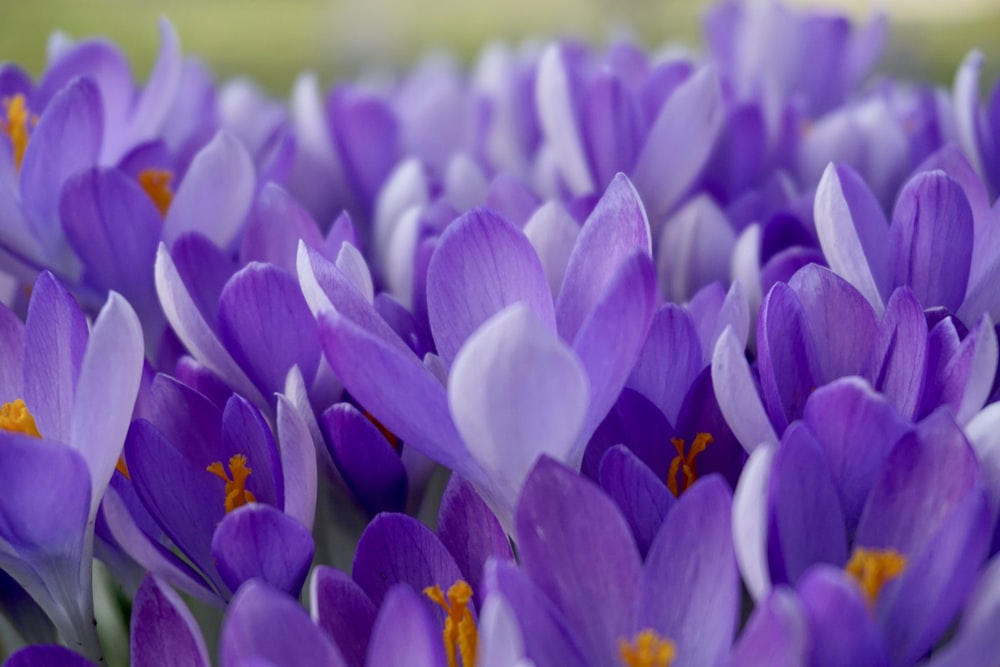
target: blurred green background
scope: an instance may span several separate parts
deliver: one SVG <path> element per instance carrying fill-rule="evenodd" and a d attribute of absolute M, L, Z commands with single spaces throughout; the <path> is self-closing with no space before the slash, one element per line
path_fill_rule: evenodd
<path fill-rule="evenodd" d="M 132 59 L 137 76 L 146 77 L 157 49 L 156 17 L 167 15 L 177 27 L 186 53 L 202 56 L 221 80 L 237 74 L 249 74 L 274 94 L 286 95 L 296 74 L 306 68 L 319 72 L 325 83 L 339 76 L 354 76 L 370 65 L 397 67 L 432 49 L 451 49 L 468 61 L 490 40 L 573 35 L 599 41 L 620 33 L 634 34 L 648 47 L 675 41 L 693 48 L 700 47 L 699 24 L 707 3 L 703 0 L 509 0 L 505 2 L 455 0 L 0 0 L 0 60 L 14 60 L 36 75 L 44 65 L 46 39 L 55 28 L 76 37 L 100 34 L 119 42 Z M 1000 4 L 994 0 L 882 0 L 877 4 L 891 15 L 890 46 L 879 68 L 900 75 L 929 78 L 948 85 L 961 58 L 972 46 L 982 49 L 987 57 L 986 81 L 1000 73 Z M 827 0 L 821 5 L 838 8 L 860 18 L 870 15 L 873 3 L 856 0 Z M 792 4 L 818 4 L 799 0 Z"/>

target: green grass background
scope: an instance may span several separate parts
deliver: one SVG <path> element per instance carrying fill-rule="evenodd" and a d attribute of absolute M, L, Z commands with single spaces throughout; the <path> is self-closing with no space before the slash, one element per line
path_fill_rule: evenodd
<path fill-rule="evenodd" d="M 489 40 L 572 35 L 602 42 L 619 33 L 633 34 L 649 47 L 675 41 L 692 48 L 700 47 L 699 25 L 706 3 L 702 0 L 626 0 L 617 2 L 593 0 L 518 0 L 478 2 L 467 0 L 69 0 L 0 0 L 0 60 L 17 61 L 36 74 L 44 67 L 46 38 L 56 28 L 76 37 L 102 34 L 118 42 L 133 61 L 137 77 L 146 77 L 157 48 L 156 18 L 167 15 L 179 30 L 185 52 L 202 57 L 221 80 L 237 74 L 249 74 L 274 94 L 286 95 L 296 74 L 304 69 L 316 70 L 326 83 L 338 77 L 353 76 L 372 66 L 400 67 L 432 49 L 448 49 L 469 62 Z M 964 53 L 976 46 L 987 54 L 987 75 L 1000 74 L 1000 2 L 998 8 L 975 20 L 924 22 L 893 20 L 889 50 L 879 68 L 899 75 L 928 78 L 948 85 Z"/>

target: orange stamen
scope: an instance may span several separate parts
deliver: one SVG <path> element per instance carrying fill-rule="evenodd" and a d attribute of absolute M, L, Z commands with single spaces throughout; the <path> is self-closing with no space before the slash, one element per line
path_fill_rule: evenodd
<path fill-rule="evenodd" d="M 856 580 L 867 598 L 869 605 L 873 606 L 884 585 L 902 574 L 906 566 L 906 557 L 892 549 L 881 550 L 856 547 L 849 561 L 845 567 L 846 572 Z"/>
<path fill-rule="evenodd" d="M 631 642 L 623 639 L 619 641 L 619 653 L 622 663 L 627 667 L 670 667 L 676 655 L 676 645 L 671 641 L 663 638 L 655 631 L 651 629 L 645 629 L 637 634 Z"/>
<path fill-rule="evenodd" d="M 162 216 L 166 216 L 172 202 L 174 194 L 170 184 L 174 176 L 169 170 L 147 169 L 139 173 L 138 182 L 160 212 Z"/>
<path fill-rule="evenodd" d="M 14 161 L 16 169 L 20 170 L 26 149 L 30 139 L 29 128 L 37 124 L 38 117 L 30 114 L 23 94 L 17 94 L 12 97 L 4 98 L 2 103 L 6 113 L 6 120 L 0 118 L 0 130 L 7 134 L 12 144 Z"/>
<path fill-rule="evenodd" d="M 443 638 L 447 654 L 449 667 L 475 667 L 478 633 L 472 613 L 468 606 L 473 594 L 471 587 L 464 580 L 459 580 L 448 589 L 447 598 L 438 585 L 425 588 L 423 593 L 442 608 L 447 614 L 443 631 Z"/>
<path fill-rule="evenodd" d="M 22 398 L 0 405 L 0 430 L 10 432 L 22 434 L 38 438 L 42 437 L 33 417 Z"/>
<path fill-rule="evenodd" d="M 225 510 L 227 514 L 240 507 L 252 502 L 256 502 L 254 494 L 245 488 L 246 482 L 252 471 L 247 465 L 246 455 L 238 454 L 230 457 L 228 465 L 231 478 L 225 471 L 221 462 L 214 462 L 205 469 L 222 479 L 225 483 Z"/>
<path fill-rule="evenodd" d="M 373 423 L 382 435 L 397 452 L 401 452 L 401 440 L 368 411 L 364 411 L 364 414 L 369 421 Z"/>
<path fill-rule="evenodd" d="M 669 467 L 667 478 L 667 486 L 674 496 L 678 497 L 698 480 L 696 459 L 713 441 L 713 437 L 708 433 L 697 433 L 689 452 L 685 455 L 684 451 L 685 441 L 681 438 L 672 438 L 671 441 L 677 452 Z M 680 471 L 683 475 L 683 481 L 678 488 L 677 476 Z"/>

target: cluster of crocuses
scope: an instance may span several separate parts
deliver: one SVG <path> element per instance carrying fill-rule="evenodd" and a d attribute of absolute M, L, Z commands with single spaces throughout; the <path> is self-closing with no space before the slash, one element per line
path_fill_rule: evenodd
<path fill-rule="evenodd" d="M 795 667 L 972 667 L 1000 665 L 1000 400 L 997 328 L 1000 299 L 1000 93 L 981 103 L 978 54 L 961 64 L 952 90 L 870 76 L 886 34 L 882 19 L 856 26 L 839 16 L 729 1 L 707 14 L 705 54 L 651 53 L 625 42 L 600 50 L 569 42 L 487 49 L 470 70 L 438 57 L 397 78 L 338 83 L 324 96 L 314 75 L 300 77 L 286 105 L 241 79 L 218 87 L 200 63 L 183 57 L 172 25 L 162 21 L 160 53 L 147 82 L 137 85 L 121 52 L 103 40 L 52 39 L 48 66 L 37 81 L 12 64 L 0 65 L 0 398 L 0 648 L 10 667 L 130 662 L 139 665 L 303 665 L 471 667 Z M 121 605 L 95 613 L 109 586 Z M 128 638 L 109 629 L 130 613 Z"/>

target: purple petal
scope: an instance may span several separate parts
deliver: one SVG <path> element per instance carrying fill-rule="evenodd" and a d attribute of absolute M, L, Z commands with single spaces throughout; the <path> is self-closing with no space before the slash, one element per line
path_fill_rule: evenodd
<path fill-rule="evenodd" d="M 301 238 L 309 248 L 322 248 L 324 240 L 315 221 L 302 204 L 280 186 L 274 183 L 267 183 L 261 188 L 250 214 L 242 242 L 240 256 L 244 262 L 258 261 L 272 263 L 290 272 L 295 273 L 298 243 Z"/>
<path fill-rule="evenodd" d="M 0 305 L 0 347 L 5 351 L 0 357 L 0 403 L 11 402 L 24 396 L 23 368 L 25 327 L 18 316 L 6 306 Z"/>
<path fill-rule="evenodd" d="M 253 162 L 245 147 L 232 135 L 222 131 L 217 134 L 193 159 L 174 197 L 163 224 L 163 240 L 171 248 L 178 238 L 186 232 L 198 231 L 220 248 L 227 249 L 240 232 L 252 204 L 256 178 Z"/>
<path fill-rule="evenodd" d="M 889 276 L 888 269 L 889 227 L 879 204 L 858 174 L 848 165 L 835 166 L 831 164 L 826 169 L 817 189 L 814 213 L 817 235 L 831 269 L 846 279 L 858 289 L 875 309 L 880 312 L 888 286 Z"/>
<path fill-rule="evenodd" d="M 132 111 L 130 125 L 127 139 L 134 145 L 157 138 L 171 109 L 171 105 L 180 85 L 183 65 L 181 49 L 177 34 L 171 22 L 165 18 L 161 18 L 158 23 L 160 47 L 156 62 L 147 82 Z"/>
<path fill-rule="evenodd" d="M 702 369 L 702 352 L 698 334 L 691 318 L 684 309 L 674 304 L 669 303 L 660 307 L 654 315 L 648 335 L 627 383 L 628 387 L 641 393 L 658 407 L 671 423 L 675 423 L 686 393 L 694 379 Z M 671 369 L 666 374 L 662 369 Z"/>
<path fill-rule="evenodd" d="M 714 283 L 698 291 L 687 305 L 686 309 L 694 321 L 700 339 L 704 365 L 709 365 L 711 361 L 711 353 L 726 327 L 731 327 L 738 340 L 745 345 L 748 338 L 750 322 L 750 313 L 749 304 L 743 292 L 743 288 L 737 280 L 730 285 L 729 290 L 724 292 L 720 284 Z M 754 308 L 755 315 L 760 308 Z"/>
<path fill-rule="evenodd" d="M 586 415 L 588 384 L 584 371 L 573 352 L 524 306 L 514 305 L 494 316 L 474 333 L 456 357 L 449 382 L 448 402 L 457 427 L 470 454 L 490 476 L 491 502 L 498 512 L 510 513 L 526 476 L 542 454 L 568 462 Z"/>
<path fill-rule="evenodd" d="M 393 110 L 387 102 L 369 93 L 350 89 L 345 85 L 333 90 L 328 102 L 329 119 L 335 143 L 343 161 L 345 174 L 359 195 L 365 214 L 371 213 L 369 208 L 392 169 L 398 161 L 401 141 L 399 124 Z"/>
<path fill-rule="evenodd" d="M 725 483 L 719 477 L 711 477 L 694 485 L 682 495 L 667 517 L 651 548 L 642 573 L 637 604 L 636 627 L 653 629 L 676 642 L 678 654 L 684 656 L 684 664 L 707 667 L 719 664 L 728 652 L 736 633 L 741 595 L 740 581 L 732 545 L 731 510 L 732 497 Z"/>
<path fill-rule="evenodd" d="M 590 160 L 597 183 L 609 183 L 617 172 L 625 172 L 631 169 L 639 152 L 643 123 L 637 101 L 631 94 L 623 80 L 609 71 L 603 70 L 598 72 L 590 85 L 583 103 L 581 118 L 581 133 L 588 148 Z"/>
<path fill-rule="evenodd" d="M 823 377 L 827 382 L 839 377 L 854 375 L 869 377 L 871 373 L 871 342 L 878 336 L 878 320 L 872 307 L 852 285 L 829 270 L 813 264 L 798 271 L 788 284 L 799 298 L 817 350 L 817 356 Z"/>
<path fill-rule="evenodd" d="M 854 533 L 866 498 L 895 443 L 911 429 L 911 424 L 899 414 L 887 400 L 859 378 L 845 378 L 820 388 L 811 395 L 806 405 L 803 418 L 806 426 L 823 448 L 835 486 L 838 492 L 849 535 Z"/>
<path fill-rule="evenodd" d="M 660 110 L 648 134 L 644 145 L 637 159 L 633 174 L 637 190 L 642 193 L 643 200 L 652 216 L 658 218 L 667 213 L 680 199 L 700 174 L 711 155 L 724 120 L 724 107 L 720 82 L 714 68 L 704 67 L 692 75 L 674 91 Z"/>
<path fill-rule="evenodd" d="M 578 331 L 573 342 L 573 348 L 583 365 L 590 383 L 590 399 L 582 435 L 584 442 L 610 410 L 626 382 L 638 358 L 651 323 L 656 302 L 655 273 L 651 260 L 644 253 L 636 252 L 622 264 Z M 582 456 L 582 443 L 577 450 Z"/>
<path fill-rule="evenodd" d="M 26 647 L 14 653 L 3 663 L 4 667 L 51 667 L 56 664 L 60 667 L 93 667 L 94 663 L 77 653 L 59 645 L 35 645 Z M 146 663 L 153 665 L 162 663 Z"/>
<path fill-rule="evenodd" d="M 335 645 L 320 628 L 313 624 L 305 610 L 293 599 L 262 582 L 251 580 L 244 585 L 233 599 L 222 625 L 219 654 L 221 667 L 238 667 L 245 664 L 274 665 L 294 664 L 303 667 L 344 667 L 346 663 Z"/>
<path fill-rule="evenodd" d="M 949 405 L 953 410 L 957 423 L 964 424 L 978 412 L 986 402 L 992 390 L 998 362 L 998 349 L 996 333 L 988 315 L 985 315 L 975 328 L 971 330 L 954 353 L 947 360 L 946 364 L 935 373 L 928 373 L 924 402 L 926 407 L 941 404 Z"/>
<path fill-rule="evenodd" d="M 322 423 L 326 429 L 330 454 L 351 491 L 370 516 L 382 511 L 401 511 L 405 508 L 408 489 L 407 475 L 399 454 L 371 420 L 350 404 L 341 403 L 333 406 L 322 414 Z"/>
<path fill-rule="evenodd" d="M 574 341 L 586 321 L 608 290 L 610 284 L 626 262 L 637 252 L 649 256 L 651 251 L 650 231 L 644 208 L 634 187 L 624 175 L 619 174 L 613 180 L 588 218 L 581 231 L 567 266 L 563 284 L 556 307 L 556 319 L 560 334 L 565 340 Z"/>
<path fill-rule="evenodd" d="M 733 433 L 748 452 L 752 452 L 760 443 L 777 444 L 778 438 L 764 410 L 757 387 L 744 354 L 743 346 L 738 340 L 731 327 L 727 327 L 720 337 L 714 349 L 711 367 L 712 381 L 720 409 Z"/>
<path fill-rule="evenodd" d="M 155 277 L 158 295 L 165 314 L 173 329 L 185 346 L 202 364 L 222 378 L 235 389 L 258 405 L 265 406 L 269 404 L 223 346 L 200 310 L 165 245 L 160 245 L 155 266 Z"/>
<path fill-rule="evenodd" d="M 935 651 L 933 659 L 928 663 L 928 667 L 963 667 L 980 661 L 982 656 L 997 655 L 998 643 L 1000 639 L 996 631 L 997 623 L 1000 619 L 1000 607 L 997 600 L 997 594 L 1000 590 L 998 578 L 1000 559 L 994 558 L 984 570 L 966 605 L 959 628 L 953 639 L 943 649 Z"/>
<path fill-rule="evenodd" d="M 917 430 L 904 436 L 891 451 L 870 495 L 860 518 L 856 540 L 858 545 L 880 548 L 892 548 L 904 554 L 912 553 L 923 547 L 941 524 L 978 484 L 980 475 L 975 455 L 960 429 L 945 410 L 939 410 L 920 423 Z"/>
<path fill-rule="evenodd" d="M 871 667 L 888 667 L 888 660 L 878 629 L 873 620 L 866 602 L 858 586 L 847 578 L 843 571 L 821 566 L 808 572 L 798 587 L 801 601 L 809 625 L 810 643 L 810 665 L 817 667 L 839 667 L 843 665 L 867 665 Z"/>
<path fill-rule="evenodd" d="M 477 468 L 470 458 L 452 420 L 444 387 L 400 342 L 391 346 L 380 336 L 365 329 L 336 312 L 326 312 L 319 318 L 320 336 L 328 362 L 351 395 L 397 437 L 443 465 L 465 474 Z"/>
<path fill-rule="evenodd" d="M 73 298 L 56 280 L 51 273 L 43 272 L 35 282 L 24 328 L 24 400 L 33 416 L 40 432 L 45 437 L 64 442 L 70 439 L 75 388 L 85 353 L 89 335 L 83 314 Z"/>
<path fill-rule="evenodd" d="M 428 610 L 426 601 L 408 587 L 399 585 L 389 591 L 372 630 L 372 637 L 369 647 L 367 665 L 412 665 L 416 667 L 443 667 L 447 664 L 438 624 Z"/>
<path fill-rule="evenodd" d="M 665 485 L 645 463 L 623 445 L 617 445 L 607 450 L 601 460 L 599 470 L 599 479 L 601 487 L 616 503 L 629 524 L 641 556 L 645 557 L 666 516 L 674 503 L 674 499 Z"/>
<path fill-rule="evenodd" d="M 507 562 L 489 562 L 486 569 L 485 577 L 491 598 L 494 592 L 504 597 L 519 620 L 526 654 L 536 665 L 559 665 L 563 667 L 582 667 L 593 663 L 584 659 L 567 626 L 566 619 L 529 577 L 523 568 Z"/>
<path fill-rule="evenodd" d="M 320 357 L 320 347 L 315 331 L 315 323 L 294 277 L 277 266 L 253 262 L 232 278 L 223 290 L 219 303 L 219 325 L 220 337 L 237 362 L 244 368 L 264 395 L 268 396 L 283 389 L 288 370 L 295 364 L 299 367 L 307 384 L 312 382 Z"/>
<path fill-rule="evenodd" d="M 72 414 L 69 444 L 85 458 L 91 473 L 93 489 L 91 516 L 96 516 L 100 498 L 112 475 L 121 454 L 140 384 L 144 360 L 144 347 L 141 323 L 124 298 L 112 291 L 93 325 L 87 349 L 82 359 Z"/>
<path fill-rule="evenodd" d="M 510 305 L 522 301 L 545 326 L 555 329 L 555 315 L 543 268 L 528 239 L 507 220 L 486 209 L 478 209 L 467 213 L 450 225 L 441 237 L 428 268 L 427 281 L 427 304 L 431 327 L 439 354 L 450 365 L 461 346 L 483 322 Z"/>
<path fill-rule="evenodd" d="M 847 534 L 837 491 L 824 453 L 808 429 L 800 423 L 794 423 L 786 432 L 773 460 L 768 489 L 769 522 L 768 529 L 769 562 L 773 582 L 795 584 L 807 569 L 815 563 L 830 563 L 838 567 L 847 561 Z"/>
<path fill-rule="evenodd" d="M 757 332 L 758 362 L 762 391 L 771 421 L 780 433 L 791 421 L 800 418 L 809 394 L 814 388 L 823 384 L 823 376 L 818 357 L 818 351 L 806 313 L 796 293 L 784 283 L 776 283 L 770 290 L 761 306 Z"/>
<path fill-rule="evenodd" d="M 68 180 L 61 196 L 60 209 L 63 228 L 68 241 L 84 266 L 86 281 L 101 292 L 113 289 L 125 295 L 133 305 L 152 317 L 160 315 L 151 268 L 159 242 L 161 223 L 160 216 L 150 199 L 137 183 L 120 171 L 112 169 L 93 169 Z"/>
<path fill-rule="evenodd" d="M 632 634 L 631 619 L 639 581 L 640 567 L 639 556 L 628 525 L 612 501 L 598 487 L 551 459 L 542 458 L 528 478 L 516 510 L 517 540 L 522 565 L 538 586 L 566 616 L 569 626 L 595 664 L 615 664 L 618 658 L 617 641 Z"/>
<path fill-rule="evenodd" d="M 756 607 L 733 650 L 728 665 L 732 667 L 806 667 L 811 664 L 809 660 L 808 627 L 801 604 L 791 591 L 782 588 L 776 590 Z"/>
<path fill-rule="evenodd" d="M 390 589 L 397 583 L 405 583 L 418 592 L 434 584 L 446 590 L 462 578 L 462 574 L 454 559 L 439 538 L 425 526 L 415 519 L 406 515 L 386 513 L 378 516 L 369 524 L 359 540 L 353 566 L 353 578 L 369 596 L 376 605 L 380 607 Z"/>
<path fill-rule="evenodd" d="M 553 201 L 542 205 L 531 217 L 523 227 L 524 234 L 530 241 L 543 265 L 552 297 L 557 298 L 562 286 L 566 269 L 580 231 L 580 226 L 560 203 Z"/>
<path fill-rule="evenodd" d="M 349 667 L 364 667 L 369 641 L 378 610 L 363 590 L 346 574 L 337 569 L 320 565 L 314 569 L 310 582 L 310 601 L 313 619 L 336 643 Z"/>
<path fill-rule="evenodd" d="M 893 286 L 908 285 L 914 290 L 915 295 L 925 307 L 942 306 L 953 312 L 957 312 L 965 296 L 970 268 L 973 243 L 973 223 L 972 212 L 961 186 L 942 172 L 925 172 L 914 177 L 904 187 L 899 196 L 890 229 L 890 264 L 892 268 L 891 278 Z"/>
<path fill-rule="evenodd" d="M 223 410 L 222 427 L 222 445 L 220 451 L 221 461 L 226 462 L 234 455 L 245 455 L 254 472 L 247 482 L 247 488 L 252 491 L 258 501 L 280 507 L 284 497 L 283 479 L 281 473 L 280 456 L 270 428 L 261 414 L 254 406 L 241 396 L 233 394 L 227 402 Z M 202 452 L 200 456 L 205 456 L 208 452 Z"/>
<path fill-rule="evenodd" d="M 68 249 L 64 248 L 59 219 L 59 194 L 67 179 L 83 169 L 96 164 L 102 140 L 102 111 L 101 96 L 93 80 L 82 78 L 71 82 L 56 95 L 40 118 L 25 152 L 20 174 L 21 191 L 23 206 L 42 245 L 51 252 L 58 253 L 58 265 L 65 262 Z"/>
<path fill-rule="evenodd" d="M 200 628 L 180 596 L 154 576 L 147 575 L 135 596 L 132 605 L 130 628 L 130 660 L 132 664 L 159 667 L 207 666 L 211 664 Z"/>
<path fill-rule="evenodd" d="M 248 504 L 229 513 L 218 526 L 212 538 L 211 552 L 221 578 L 232 591 L 238 589 L 243 582 L 252 579 L 259 579 L 280 590 L 297 597 L 304 583 L 312 561 L 315 546 L 310 532 L 296 520 L 272 506 L 257 502 Z"/>
<path fill-rule="evenodd" d="M 736 235 L 729 220 L 721 209 L 706 195 L 699 195 L 686 204 L 665 222 L 662 228 L 657 246 L 657 265 L 660 287 L 667 297 L 678 302 L 687 301 L 698 289 L 715 282 L 729 282 L 731 261 L 736 242 Z"/>
<path fill-rule="evenodd" d="M 895 290 L 889 300 L 879 331 L 874 357 L 876 365 L 873 369 L 875 388 L 882 392 L 896 407 L 903 416 L 912 417 L 916 411 L 923 389 L 927 342 L 927 322 L 921 305 L 910 289 L 905 287 Z"/>
<path fill-rule="evenodd" d="M 498 560 L 514 560 L 509 539 L 494 514 L 477 494 L 472 486 L 459 476 L 452 474 L 441 500 L 437 523 L 437 532 L 442 542 L 454 557 L 466 580 L 476 593 L 478 602 L 482 603 L 483 597 L 481 582 L 484 564 L 491 558 Z"/>

